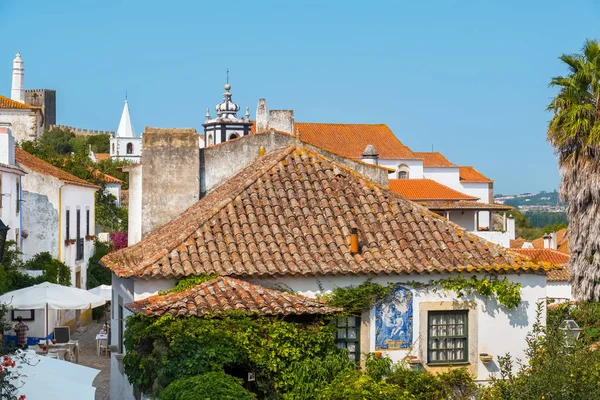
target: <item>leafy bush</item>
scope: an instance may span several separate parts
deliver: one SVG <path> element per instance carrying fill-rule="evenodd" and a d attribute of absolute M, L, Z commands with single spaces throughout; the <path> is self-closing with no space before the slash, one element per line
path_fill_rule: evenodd
<path fill-rule="evenodd" d="M 256 399 L 255 395 L 242 387 L 242 380 L 228 375 L 223 372 L 210 372 L 202 375 L 181 378 L 171 383 L 159 396 L 159 400 L 184 400 L 191 399 L 214 400 L 251 400 Z"/>
<path fill-rule="evenodd" d="M 499 358 L 499 362 L 501 373 L 499 378 L 495 378 L 481 399 L 504 400 L 554 399 L 583 400 L 600 398 L 600 351 L 594 350 L 583 340 L 579 340 L 574 347 L 568 347 L 563 333 L 558 327 L 561 320 L 556 314 L 549 316 L 547 327 L 541 323 L 542 306 L 538 306 L 537 318 L 532 331 L 526 338 L 528 346 L 526 350 L 527 360 L 519 360 L 518 367 L 514 373 L 513 368 L 513 358 L 508 354 Z"/>
<path fill-rule="evenodd" d="M 397 385 L 374 379 L 370 376 L 357 371 L 348 371 L 338 375 L 332 383 L 319 392 L 315 398 L 327 400 L 417 400 L 410 392 L 403 390 Z"/>
<path fill-rule="evenodd" d="M 138 314 L 128 318 L 125 339 L 126 354 L 124 360 L 125 371 L 131 383 L 138 387 L 145 394 L 156 395 L 174 380 L 187 376 L 201 375 L 209 372 L 224 371 L 239 377 L 247 377 L 248 372 L 254 372 L 256 376 L 254 391 L 265 397 L 279 394 L 301 379 L 293 368 L 301 361 L 325 357 L 329 354 L 339 352 L 334 340 L 334 326 L 324 321 L 301 323 L 272 318 L 249 316 L 237 312 L 219 318 L 175 318 L 169 314 L 157 319 Z"/>

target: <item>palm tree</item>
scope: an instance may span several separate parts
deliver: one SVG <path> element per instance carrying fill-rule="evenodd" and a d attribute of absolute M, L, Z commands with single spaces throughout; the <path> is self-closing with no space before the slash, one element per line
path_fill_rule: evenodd
<path fill-rule="evenodd" d="M 549 86 L 558 88 L 559 92 L 547 108 L 555 113 L 548 127 L 547 137 L 558 155 L 562 178 L 560 192 L 562 199 L 568 203 L 567 212 L 569 220 L 569 246 L 571 254 L 569 268 L 572 274 L 572 285 L 575 298 L 583 300 L 600 300 L 600 224 L 600 41 L 587 40 L 581 54 L 563 55 L 559 58 L 569 67 L 569 73 L 565 76 L 559 76 L 552 79 Z"/>

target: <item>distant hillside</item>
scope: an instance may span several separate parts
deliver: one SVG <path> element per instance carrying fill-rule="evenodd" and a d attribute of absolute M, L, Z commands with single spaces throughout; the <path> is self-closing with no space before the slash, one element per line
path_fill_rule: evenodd
<path fill-rule="evenodd" d="M 525 207 L 526 208 L 540 207 L 541 208 L 551 207 L 556 208 L 563 208 L 566 206 L 559 201 L 559 195 L 556 190 L 552 192 L 541 191 L 543 192 L 535 194 L 528 193 L 516 195 L 498 195 L 494 196 L 494 200 L 496 203 L 500 203 L 521 209 Z"/>

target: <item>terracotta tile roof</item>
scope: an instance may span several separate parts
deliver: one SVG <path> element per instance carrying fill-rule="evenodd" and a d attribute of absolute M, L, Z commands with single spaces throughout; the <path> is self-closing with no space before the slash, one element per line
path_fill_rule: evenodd
<path fill-rule="evenodd" d="M 363 151 L 368 144 L 372 144 L 376 149 L 380 159 L 418 159 L 418 157 L 394 135 L 387 125 L 383 124 L 338 124 L 297 122 L 293 124 L 296 132 L 300 134 L 300 139 L 321 148 L 343 156 L 349 158 L 362 158 Z"/>
<path fill-rule="evenodd" d="M 507 211 L 513 209 L 512 207 L 499 204 L 493 204 L 483 203 L 475 201 L 470 201 L 461 200 L 457 201 L 417 201 L 421 204 L 432 210 L 471 210 L 494 211 Z"/>
<path fill-rule="evenodd" d="M 98 170 L 94 170 L 93 168 L 89 167 L 88 166 L 88 171 L 92 172 L 93 176 L 97 179 L 102 181 L 106 183 L 115 183 L 122 184 L 125 183 L 121 180 L 117 178 L 107 174 L 105 174 Z"/>
<path fill-rule="evenodd" d="M 568 229 L 564 228 L 556 232 L 556 242 L 557 248 L 559 248 L 563 245 L 566 240 L 567 242 L 566 249 L 568 253 L 568 239 L 567 230 Z M 544 247 L 544 240 L 543 236 L 541 237 L 533 240 L 532 243 L 533 247 L 537 249 L 543 249 Z M 563 253 L 565 249 L 565 247 L 564 246 L 563 249 Z"/>
<path fill-rule="evenodd" d="M 414 152 L 414 154 L 423 159 L 423 167 L 457 167 L 459 166 L 452 163 L 444 157 L 441 153 L 437 152 Z"/>
<path fill-rule="evenodd" d="M 41 112 L 41 108 L 16 101 L 4 96 L 0 95 L 0 109 L 25 109 L 40 110 Z"/>
<path fill-rule="evenodd" d="M 493 181 L 486 177 L 478 171 L 472 166 L 459 166 L 459 176 L 461 182 L 474 183 L 492 183 Z"/>
<path fill-rule="evenodd" d="M 518 249 L 522 248 L 524 244 L 527 241 L 523 238 L 519 237 L 519 238 L 512 240 L 510 240 L 510 248 L 514 249 Z"/>
<path fill-rule="evenodd" d="M 126 304 L 125 307 L 134 312 L 141 312 L 149 316 L 161 316 L 168 313 L 176 317 L 200 316 L 211 315 L 234 311 L 242 311 L 251 314 L 274 316 L 330 314 L 342 311 L 338 308 L 331 307 L 320 301 L 301 296 L 270 289 L 244 281 L 228 277 L 219 277 L 181 292 L 164 295 L 155 295 L 142 300 Z"/>
<path fill-rule="evenodd" d="M 106 160 L 110 158 L 110 153 L 95 153 L 94 155 L 98 161 L 102 161 Z"/>
<path fill-rule="evenodd" d="M 540 262 L 545 262 L 564 267 L 561 269 L 555 269 L 548 272 L 547 279 L 549 281 L 569 281 L 570 277 L 570 273 L 566 266 L 570 256 L 556 250 L 548 249 L 533 249 L 511 249 L 511 251 L 530 257 L 533 261 Z"/>
<path fill-rule="evenodd" d="M 308 149 L 291 147 L 267 154 L 211 192 L 172 221 L 133 246 L 112 253 L 102 258 L 101 263 L 121 277 L 173 278 L 196 274 L 212 274 L 235 276 L 255 276 L 381 274 L 494 271 L 502 272 L 529 271 L 540 273 L 552 268 L 551 264 L 535 263 L 500 246 L 490 243 L 424 208 L 380 186 L 361 175 Z M 355 255 L 349 251 L 350 228 L 359 229 L 360 252 Z"/>
<path fill-rule="evenodd" d="M 96 189 L 99 189 L 99 187 L 75 176 L 59 168 L 54 166 L 43 160 L 30 154 L 19 148 L 15 148 L 15 158 L 17 163 L 24 167 L 42 174 L 52 176 L 66 183 L 75 185 L 88 187 Z"/>
<path fill-rule="evenodd" d="M 569 242 L 568 237 L 565 237 L 562 243 L 558 248 L 557 251 L 561 252 L 565 254 L 570 254 L 569 246 Z"/>
<path fill-rule="evenodd" d="M 397 193 L 410 200 L 416 201 L 423 200 L 477 200 L 479 198 L 467 195 L 430 179 L 389 179 L 389 187 L 393 192 Z"/>

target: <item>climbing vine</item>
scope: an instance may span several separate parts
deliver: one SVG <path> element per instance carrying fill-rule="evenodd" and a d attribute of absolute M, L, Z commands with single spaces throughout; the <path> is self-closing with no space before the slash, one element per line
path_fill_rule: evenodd
<path fill-rule="evenodd" d="M 159 295 L 164 295 L 172 293 L 177 293 L 196 286 L 207 281 L 219 276 L 216 274 L 202 274 L 200 275 L 193 275 L 181 278 L 178 282 L 173 288 L 163 291 L 159 291 Z"/>
<path fill-rule="evenodd" d="M 397 285 L 401 285 L 416 288 L 431 288 L 435 291 L 440 289 L 454 291 L 459 298 L 472 294 L 477 294 L 481 296 L 496 299 L 499 304 L 509 309 L 515 309 L 521 302 L 521 284 L 511 282 L 505 277 L 501 279 L 489 279 L 484 277 L 480 278 L 476 276 L 466 279 L 460 276 L 434 280 L 424 283 L 414 281 L 383 285 L 374 283 L 370 279 L 358 286 L 338 287 L 331 292 L 320 297 L 333 306 L 343 308 L 348 314 L 356 314 L 372 308 L 378 300 L 385 298 L 393 289 Z"/>

